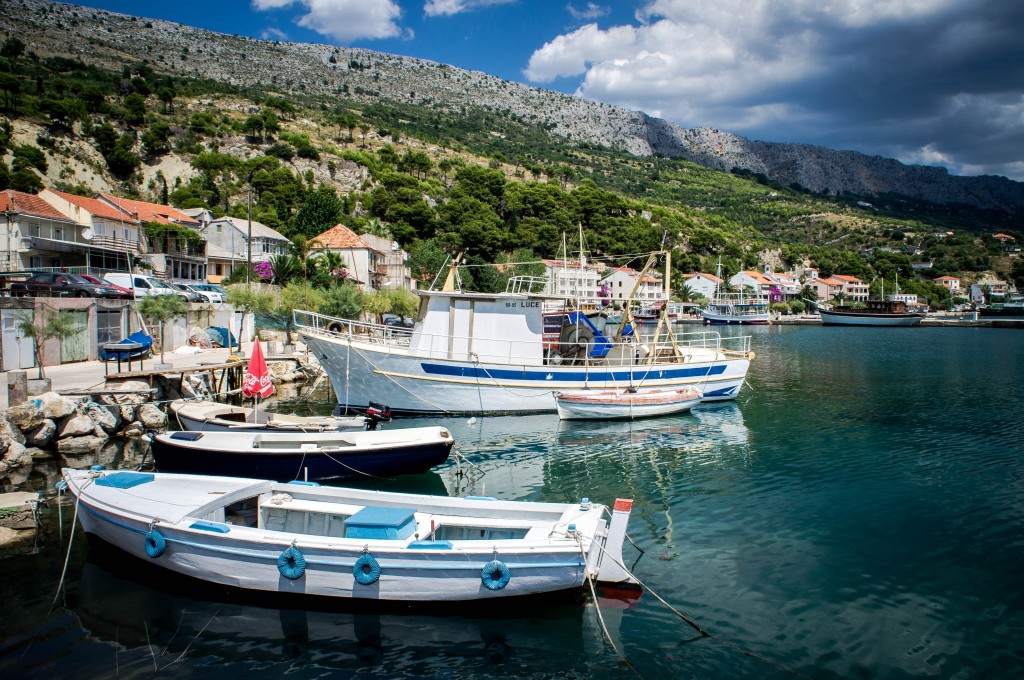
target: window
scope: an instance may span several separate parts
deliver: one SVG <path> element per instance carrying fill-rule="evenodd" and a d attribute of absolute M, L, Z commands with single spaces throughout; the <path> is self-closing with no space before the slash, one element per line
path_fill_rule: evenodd
<path fill-rule="evenodd" d="M 32 237 L 40 237 L 40 224 L 34 221 L 29 223 L 29 235 Z"/>
<path fill-rule="evenodd" d="M 54 227 L 54 240 L 64 240 L 64 226 L 60 224 L 56 224 Z"/>
<path fill-rule="evenodd" d="M 123 334 L 121 326 L 122 314 L 120 310 L 111 311 L 99 309 L 96 316 L 97 330 L 97 343 L 102 346 L 104 343 L 117 342 L 123 338 Z"/>
<path fill-rule="evenodd" d="M 217 263 L 216 265 L 215 263 L 215 272 L 217 276 L 222 276 L 223 274 L 223 266 L 221 263 Z"/>
<path fill-rule="evenodd" d="M 144 279 L 140 277 L 134 277 L 134 284 L 136 288 L 149 289 L 151 287 L 148 282 Z"/>

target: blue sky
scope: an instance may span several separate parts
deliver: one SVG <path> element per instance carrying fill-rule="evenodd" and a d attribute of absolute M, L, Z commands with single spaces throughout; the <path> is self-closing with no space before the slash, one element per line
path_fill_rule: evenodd
<path fill-rule="evenodd" d="M 946 166 L 954 175 L 998 174 L 1024 182 L 1024 2 L 1017 0 L 618 0 L 611 2 L 569 0 L 180 0 L 164 3 L 93 0 L 76 3 L 135 15 L 165 19 L 221 32 L 262 38 L 354 46 L 437 61 L 523 83 L 643 111 L 688 127 L 711 127 L 766 141 L 808 143 L 896 158 L 904 162 Z"/>

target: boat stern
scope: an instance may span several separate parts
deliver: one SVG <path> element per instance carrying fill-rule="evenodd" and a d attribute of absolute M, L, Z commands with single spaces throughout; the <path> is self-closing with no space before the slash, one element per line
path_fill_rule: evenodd
<path fill-rule="evenodd" d="M 633 499 L 616 499 L 612 510 L 612 514 L 605 539 L 603 549 L 597 562 L 597 568 L 594 572 L 599 583 L 614 584 L 621 586 L 634 585 L 639 585 L 637 581 L 625 566 L 623 562 L 622 547 L 626 537 L 626 530 L 631 512 Z"/>

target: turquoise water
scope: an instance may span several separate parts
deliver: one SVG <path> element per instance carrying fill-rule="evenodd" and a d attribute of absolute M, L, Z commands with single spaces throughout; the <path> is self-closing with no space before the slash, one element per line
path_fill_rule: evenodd
<path fill-rule="evenodd" d="M 196 586 L 75 535 L 63 591 L 51 611 L 68 541 L 66 509 L 63 545 L 58 544 L 56 511 L 47 514 L 53 529 L 38 554 L 4 558 L 0 670 L 6 677 L 150 677 L 235 677 L 250 676 L 436 678 L 809 677 L 821 678 L 1018 677 L 1024 665 L 1024 460 L 1024 332 L 998 329 L 765 327 L 756 329 L 750 383 L 736 403 L 701 405 L 692 414 L 633 423 L 561 423 L 553 416 L 404 421 L 408 425 L 442 422 L 452 429 L 462 460 L 418 476 L 363 485 L 418 492 L 492 495 L 510 499 L 574 501 L 584 496 L 606 504 L 621 496 L 635 499 L 629 534 L 644 554 L 627 545 L 625 553 L 649 591 L 633 603 L 585 597 L 468 609 L 364 610 L 333 602 L 285 603 Z M 278 402 L 278 410 L 330 410 L 305 398 Z M 703 638 L 652 593 L 713 635 Z M 604 641 L 598 610 L 626 662 Z"/>

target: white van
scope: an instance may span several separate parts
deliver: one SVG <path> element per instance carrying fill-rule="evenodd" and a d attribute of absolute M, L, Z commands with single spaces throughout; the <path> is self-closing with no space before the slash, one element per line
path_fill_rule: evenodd
<path fill-rule="evenodd" d="M 136 298 L 154 295 L 180 295 L 181 293 L 162 281 L 146 275 L 117 272 L 104 274 L 104 279 L 112 284 L 133 290 Z"/>

